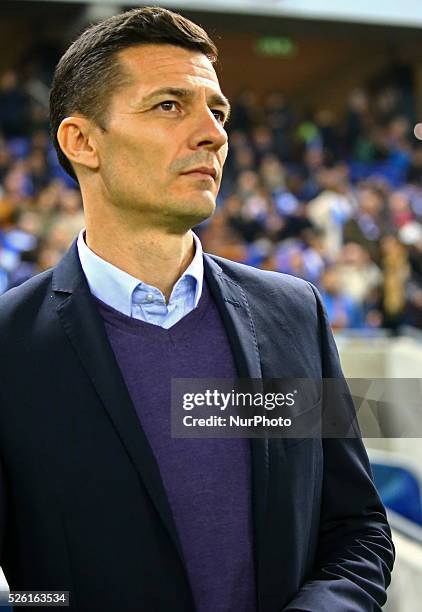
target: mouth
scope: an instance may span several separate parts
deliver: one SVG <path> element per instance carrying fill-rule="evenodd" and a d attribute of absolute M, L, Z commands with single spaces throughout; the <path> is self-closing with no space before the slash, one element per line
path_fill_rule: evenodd
<path fill-rule="evenodd" d="M 199 167 L 183 173 L 181 174 L 187 176 L 192 176 L 198 178 L 203 178 L 201 179 L 208 178 L 212 179 L 215 181 L 217 177 L 217 171 L 212 167 Z"/>

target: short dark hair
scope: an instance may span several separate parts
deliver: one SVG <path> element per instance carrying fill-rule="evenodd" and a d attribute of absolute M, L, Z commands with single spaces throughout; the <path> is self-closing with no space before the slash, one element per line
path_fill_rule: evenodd
<path fill-rule="evenodd" d="M 126 48 L 146 44 L 168 44 L 203 53 L 214 64 L 217 60 L 218 52 L 214 43 L 201 27 L 181 15 L 160 7 L 143 7 L 130 10 L 111 17 L 86 29 L 71 45 L 59 61 L 55 71 L 50 97 L 50 123 L 51 137 L 61 165 L 71 177 L 77 180 L 72 165 L 61 149 L 57 139 L 57 131 L 63 119 L 76 111 L 100 124 L 105 122 L 111 91 L 115 91 L 127 82 L 127 78 L 116 58 L 118 52 Z"/>

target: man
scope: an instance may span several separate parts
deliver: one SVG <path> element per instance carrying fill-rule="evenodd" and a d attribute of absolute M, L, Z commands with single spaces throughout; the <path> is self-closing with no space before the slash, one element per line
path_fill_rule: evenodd
<path fill-rule="evenodd" d="M 230 111 L 214 70 L 216 47 L 201 28 L 177 14 L 158 8 L 142 8 L 115 16 L 87 30 L 71 46 L 58 64 L 51 94 L 51 127 L 60 162 L 80 182 L 87 227 L 57 267 L 6 293 L 0 301 L 1 364 L 0 444 L 3 489 L 0 561 L 12 590 L 69 590 L 72 609 L 85 612 L 179 612 L 380 611 L 393 562 L 393 549 L 384 510 L 372 483 L 366 454 L 360 439 L 173 439 L 170 432 L 170 378 L 294 378 L 341 377 L 337 354 L 318 295 L 308 283 L 271 272 L 265 272 L 205 254 L 190 228 L 212 215 L 228 147 L 224 125 Z"/>

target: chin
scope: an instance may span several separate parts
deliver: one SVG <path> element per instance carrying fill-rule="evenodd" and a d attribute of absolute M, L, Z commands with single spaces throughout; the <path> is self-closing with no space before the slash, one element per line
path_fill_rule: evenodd
<path fill-rule="evenodd" d="M 189 225 L 192 227 L 209 218 L 214 213 L 216 206 L 215 198 L 212 196 L 206 198 L 200 199 L 196 197 L 189 201 L 183 203 L 177 207 L 181 219 L 189 220 Z"/>

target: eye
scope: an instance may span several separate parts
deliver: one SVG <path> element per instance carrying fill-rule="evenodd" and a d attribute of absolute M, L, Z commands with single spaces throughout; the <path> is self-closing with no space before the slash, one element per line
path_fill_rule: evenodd
<path fill-rule="evenodd" d="M 156 106 L 159 107 L 165 111 L 171 111 L 175 109 L 170 107 L 176 107 L 177 103 L 176 101 L 171 100 L 167 100 L 162 102 L 161 102 Z"/>
<path fill-rule="evenodd" d="M 226 119 L 226 115 L 223 111 L 215 109 L 212 109 L 212 111 L 215 117 L 223 124 L 224 124 Z"/>

